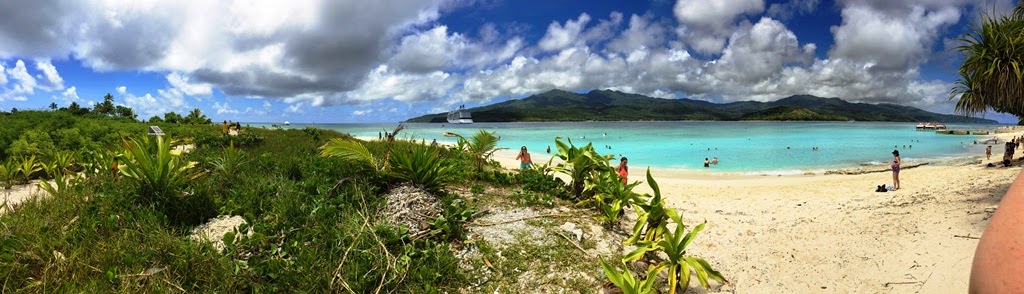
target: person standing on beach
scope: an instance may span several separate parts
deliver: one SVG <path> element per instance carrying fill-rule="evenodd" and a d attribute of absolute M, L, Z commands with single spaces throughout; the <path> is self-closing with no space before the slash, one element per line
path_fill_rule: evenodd
<path fill-rule="evenodd" d="M 986 160 L 990 160 L 991 155 L 992 151 L 992 146 L 990 145 L 989 144 L 986 148 Z"/>
<path fill-rule="evenodd" d="M 516 159 L 521 161 L 521 165 L 520 166 L 521 170 L 523 170 L 527 169 L 533 164 L 530 155 L 527 151 L 527 147 L 526 146 L 522 146 L 520 151 L 516 158 Z"/>
<path fill-rule="evenodd" d="M 224 121 L 223 122 L 221 128 L 222 134 L 223 136 L 227 136 L 228 134 L 228 125 L 226 120 Z"/>
<path fill-rule="evenodd" d="M 621 178 L 624 185 L 628 184 L 628 165 L 627 167 L 628 159 L 625 157 L 621 157 L 619 165 L 616 168 L 619 177 Z"/>
<path fill-rule="evenodd" d="M 892 153 L 894 158 L 892 165 L 893 179 L 893 191 L 898 190 L 900 186 L 899 176 L 900 166 L 901 162 L 900 157 L 898 150 L 894 150 Z"/>

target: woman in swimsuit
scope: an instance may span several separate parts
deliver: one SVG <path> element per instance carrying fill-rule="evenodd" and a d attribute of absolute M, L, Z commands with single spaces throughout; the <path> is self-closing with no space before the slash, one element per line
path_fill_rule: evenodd
<path fill-rule="evenodd" d="M 893 188 L 894 191 L 899 189 L 900 187 L 899 175 L 900 167 L 901 162 L 900 157 L 898 150 L 894 150 L 892 153 L 894 158 L 892 165 L 893 179 L 894 183 Z"/>
<path fill-rule="evenodd" d="M 620 162 L 616 169 L 619 177 L 621 177 L 624 185 L 628 184 L 628 165 L 627 167 L 628 159 L 625 157 L 621 157 Z"/>
<path fill-rule="evenodd" d="M 527 147 L 522 145 L 520 153 L 517 155 L 516 160 L 520 160 L 521 162 L 520 169 L 523 170 L 530 168 L 533 163 L 529 153 L 528 154 Z"/>

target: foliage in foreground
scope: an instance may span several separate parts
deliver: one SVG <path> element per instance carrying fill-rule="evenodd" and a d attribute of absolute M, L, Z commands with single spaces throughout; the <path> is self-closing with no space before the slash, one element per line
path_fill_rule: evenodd
<path fill-rule="evenodd" d="M 626 244 L 633 244 L 638 247 L 626 255 L 621 261 L 626 262 L 632 262 L 642 259 L 646 259 L 652 262 L 645 281 L 653 279 L 661 272 L 667 270 L 669 292 L 674 294 L 681 287 L 685 289 L 689 283 L 692 271 L 697 277 L 700 285 L 706 288 L 710 287 L 708 278 L 720 282 L 728 282 L 722 274 L 714 270 L 708 262 L 702 258 L 689 255 L 686 250 L 707 223 L 701 223 L 688 232 L 679 214 L 673 209 L 665 207 L 661 199 L 660 189 L 648 170 L 646 176 L 651 189 L 655 192 L 655 196 L 649 197 L 652 202 L 645 204 L 638 204 L 634 205 L 640 216 L 634 228 L 633 236 L 625 241 Z M 635 283 L 617 283 L 612 278 L 612 282 L 621 288 L 635 288 Z M 666 217 L 676 226 L 671 231 L 668 226 L 669 222 L 664 221 L 662 217 Z M 638 280 L 628 271 L 621 275 L 630 275 L 624 280 Z M 667 258 L 661 261 L 658 253 L 664 254 Z M 606 275 L 612 267 L 605 264 Z"/>
<path fill-rule="evenodd" d="M 269 131 L 254 129 L 245 131 L 265 137 L 265 141 L 237 150 L 203 146 L 166 162 L 168 167 L 178 159 L 184 168 L 190 161 L 199 163 L 185 173 L 186 178 L 204 167 L 213 170 L 204 176 L 175 184 L 169 177 L 164 186 L 159 176 L 150 181 L 146 170 L 159 168 L 161 149 L 135 148 L 149 145 L 140 141 L 128 144 L 130 150 L 88 149 L 77 157 L 83 177 L 64 177 L 53 190 L 62 196 L 24 202 L 0 219 L 0 276 L 5 277 L 6 289 L 17 292 L 283 292 L 299 290 L 311 292 L 408 292 L 412 293 L 451 292 L 462 284 L 457 262 L 448 244 L 430 239 L 414 240 L 401 228 L 375 223 L 376 214 L 383 201 L 381 195 L 389 183 L 370 177 L 360 177 L 364 170 L 351 161 L 318 156 L 316 149 L 330 139 L 344 137 L 336 132 L 323 133 L 316 139 L 298 130 Z M 213 208 L 213 214 L 240 215 L 248 222 L 220 253 L 210 245 L 188 240 L 188 228 L 175 220 L 177 212 L 196 211 Z M 144 204 L 142 192 L 160 190 L 167 186 L 171 207 Z M 128 159 L 152 158 L 151 167 L 139 166 L 135 172 L 128 171 Z M 235 156 L 244 158 L 227 173 L 225 167 L 213 164 Z M 374 151 L 383 147 L 378 142 L 369 142 L 367 147 Z M 111 173 L 113 165 L 125 172 Z M 123 175 L 136 174 L 138 179 Z"/>
<path fill-rule="evenodd" d="M 959 113 L 966 115 L 973 115 L 984 112 L 990 108 L 999 113 L 1009 113 L 1017 116 L 1024 121 L 1024 60 L 1024 37 L 1024 3 L 1020 3 L 1014 10 L 1014 13 L 1002 16 L 994 16 L 982 15 L 980 24 L 958 39 L 963 44 L 955 48 L 966 56 L 958 71 L 959 76 L 949 94 L 949 100 L 958 99 L 955 109 Z"/>

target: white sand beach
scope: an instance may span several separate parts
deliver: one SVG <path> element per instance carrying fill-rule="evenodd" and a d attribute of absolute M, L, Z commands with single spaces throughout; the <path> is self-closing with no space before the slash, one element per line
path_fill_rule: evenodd
<path fill-rule="evenodd" d="M 901 190 L 884 193 L 874 192 L 876 185 L 893 183 L 890 171 L 855 175 L 774 176 L 702 176 L 662 170 L 651 170 L 669 205 L 681 210 L 685 219 L 694 224 L 706 220 L 708 225 L 691 250 L 692 254 L 706 258 L 732 282 L 731 288 L 743 293 L 877 293 L 881 292 L 966 293 L 974 250 L 992 212 L 1022 168 L 986 168 L 979 164 L 957 166 L 925 166 L 901 171 Z M 513 151 L 501 151 L 494 158 L 510 169 L 519 168 Z M 633 162 L 630 180 L 644 180 L 643 167 Z M 546 162 L 547 156 L 535 153 L 534 162 Z M 1022 133 L 999 134 L 1003 141 Z M 993 152 L 993 161 L 1001 159 L 1002 149 Z M 637 190 L 642 193 L 651 191 L 644 183 Z"/>

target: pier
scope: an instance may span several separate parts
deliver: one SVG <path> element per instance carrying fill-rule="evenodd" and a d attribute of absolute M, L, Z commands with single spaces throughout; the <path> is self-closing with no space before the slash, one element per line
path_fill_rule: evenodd
<path fill-rule="evenodd" d="M 937 129 L 935 132 L 938 134 L 963 135 L 991 135 L 1005 133 L 1019 132 L 1024 130 L 1024 126 L 1001 126 L 990 129 Z"/>

